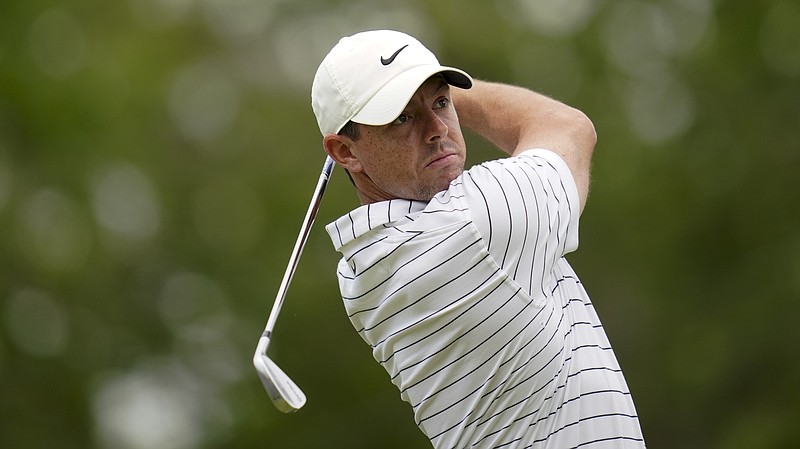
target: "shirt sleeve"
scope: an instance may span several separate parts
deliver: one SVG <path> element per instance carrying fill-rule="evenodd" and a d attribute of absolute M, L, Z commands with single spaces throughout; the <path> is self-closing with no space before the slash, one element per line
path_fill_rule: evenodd
<path fill-rule="evenodd" d="M 550 273 L 557 260 L 578 247 L 578 225 L 580 210 L 577 188 L 568 166 L 556 153 L 543 149 L 531 149 L 517 156 L 489 162 L 474 167 L 464 173 L 463 181 L 465 194 L 471 217 L 491 256 L 516 282 L 533 294 L 539 289 L 546 290 Z"/>

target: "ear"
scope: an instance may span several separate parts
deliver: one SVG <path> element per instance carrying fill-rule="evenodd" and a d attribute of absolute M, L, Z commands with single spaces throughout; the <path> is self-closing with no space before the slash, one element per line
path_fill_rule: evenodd
<path fill-rule="evenodd" d="M 336 134 L 326 134 L 323 139 L 323 145 L 327 154 L 340 165 L 351 172 L 358 172 L 362 171 L 362 167 L 358 159 L 351 150 L 353 145 L 353 141 L 349 137 Z"/>

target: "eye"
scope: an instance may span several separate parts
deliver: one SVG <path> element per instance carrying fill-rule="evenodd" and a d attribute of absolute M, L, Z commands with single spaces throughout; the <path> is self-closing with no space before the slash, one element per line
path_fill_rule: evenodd
<path fill-rule="evenodd" d="M 451 102 L 451 100 L 450 99 L 446 97 L 442 97 L 436 101 L 435 106 L 436 109 L 443 109 L 449 106 Z"/>
<path fill-rule="evenodd" d="M 401 113 L 392 123 L 393 125 L 397 125 L 405 123 L 411 118 L 408 114 L 404 113 Z"/>

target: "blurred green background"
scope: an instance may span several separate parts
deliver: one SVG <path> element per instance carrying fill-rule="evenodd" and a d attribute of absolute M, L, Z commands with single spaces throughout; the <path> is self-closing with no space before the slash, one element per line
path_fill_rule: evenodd
<path fill-rule="evenodd" d="M 324 158 L 308 95 L 316 66 L 339 37 L 366 29 L 395 28 L 414 34 L 436 52 L 443 63 L 464 68 L 476 77 L 529 86 L 582 109 L 593 119 L 600 137 L 594 161 L 592 194 L 582 220 L 580 250 L 569 257 L 593 299 L 626 374 L 650 448 L 797 448 L 800 440 L 800 204 L 800 6 L 797 1 L 695 0 L 469 0 L 409 1 L 208 0 L 8 1 L 0 9 L 0 446 L 4 448 L 198 449 L 213 448 L 430 448 L 413 423 L 411 413 L 345 317 L 335 277 L 336 254 L 322 226 L 358 205 L 344 173 L 336 170 L 278 324 L 270 355 L 308 393 L 308 405 L 294 416 L 273 409 L 250 363 Z M 499 156 L 481 140 L 469 135 L 471 163 Z"/>

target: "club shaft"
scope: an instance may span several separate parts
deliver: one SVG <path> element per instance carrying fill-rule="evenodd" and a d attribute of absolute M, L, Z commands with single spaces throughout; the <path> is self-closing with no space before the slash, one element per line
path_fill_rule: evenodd
<path fill-rule="evenodd" d="M 327 156 L 321 173 L 307 211 L 281 283 L 264 331 L 264 335 L 268 342 L 271 337 L 276 321 L 284 302 L 288 290 L 317 213 L 329 179 L 334 166 L 334 162 L 329 155 Z M 266 352 L 266 343 L 261 350 Z"/>

